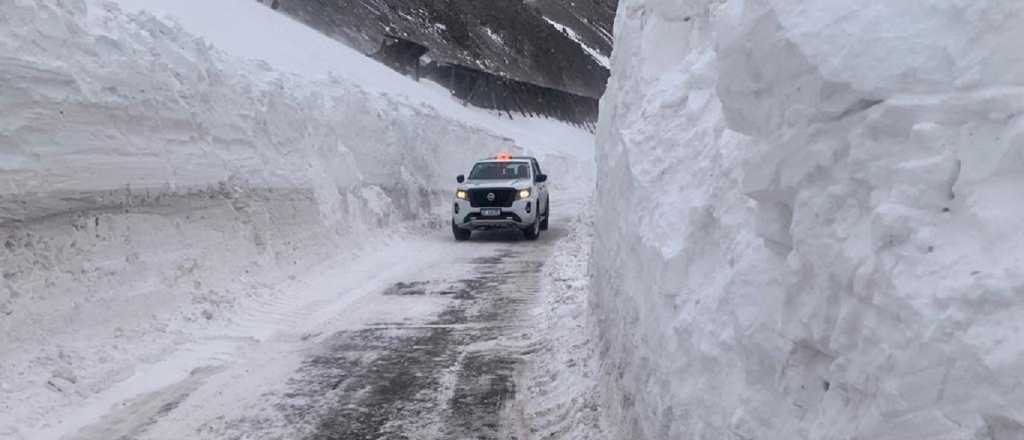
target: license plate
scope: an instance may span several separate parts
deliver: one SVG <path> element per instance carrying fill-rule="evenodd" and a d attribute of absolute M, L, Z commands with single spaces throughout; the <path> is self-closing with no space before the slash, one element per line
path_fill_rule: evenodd
<path fill-rule="evenodd" d="M 481 215 L 485 217 L 496 217 L 500 215 L 501 214 L 501 210 L 496 208 L 492 208 L 488 209 L 482 209 L 481 211 Z"/>

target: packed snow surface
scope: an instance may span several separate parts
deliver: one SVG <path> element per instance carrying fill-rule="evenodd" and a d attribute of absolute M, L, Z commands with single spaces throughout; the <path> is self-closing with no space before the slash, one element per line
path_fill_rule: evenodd
<path fill-rule="evenodd" d="M 598 361 L 595 322 L 588 308 L 591 291 L 587 274 L 590 247 L 593 237 L 592 211 L 588 203 L 577 216 L 569 221 L 569 234 L 558 243 L 558 247 L 541 270 L 541 283 L 536 293 L 538 300 L 533 312 L 535 327 L 531 329 L 526 366 L 522 370 L 514 400 L 506 407 L 508 431 L 514 439 L 608 440 L 597 381 Z"/>
<path fill-rule="evenodd" d="M 594 311 L 601 334 L 602 378 L 614 438 L 761 439 L 1024 439 L 1024 342 L 1020 317 L 1024 315 L 1024 52 L 1024 3 L 1016 0 L 934 1 L 622 0 L 616 21 L 612 76 L 601 110 L 593 274 Z"/>
<path fill-rule="evenodd" d="M 0 438 L 57 438 L 78 429 L 126 399 L 161 388 L 197 372 L 196 367 L 230 360 L 235 352 L 284 328 L 338 313 L 362 291 L 386 281 L 397 270 L 420 270 L 446 256 L 441 252 L 402 246 L 405 238 L 445 226 L 455 175 L 465 172 L 472 160 L 503 151 L 539 154 L 558 188 L 587 170 L 589 133 L 546 120 L 501 118 L 492 112 L 464 107 L 439 89 L 407 79 L 253 1 L 157 1 L 11 0 L 0 10 L 0 205 Z M 338 286 L 352 286 L 340 298 Z"/>

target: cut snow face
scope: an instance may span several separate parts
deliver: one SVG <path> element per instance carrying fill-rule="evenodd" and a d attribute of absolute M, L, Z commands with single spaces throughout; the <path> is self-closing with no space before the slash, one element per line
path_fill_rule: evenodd
<path fill-rule="evenodd" d="M 603 383 L 614 438 L 903 439 L 1024 439 L 1023 345 L 1018 321 L 1024 310 L 1024 216 L 1019 202 L 1024 184 L 1024 29 L 1024 2 L 1009 0 L 958 2 L 907 1 L 677 0 L 662 2 L 623 0 L 616 21 L 616 55 L 599 126 L 598 185 L 593 263 L 594 309 L 601 324 Z"/>

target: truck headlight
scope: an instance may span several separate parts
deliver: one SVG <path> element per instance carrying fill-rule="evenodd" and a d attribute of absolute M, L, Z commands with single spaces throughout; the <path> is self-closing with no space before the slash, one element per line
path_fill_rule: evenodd
<path fill-rule="evenodd" d="M 456 193 L 456 198 L 464 200 L 468 200 L 468 195 L 466 191 L 462 190 L 458 190 Z"/>
<path fill-rule="evenodd" d="M 531 193 L 529 189 L 523 189 L 518 192 L 518 198 L 521 199 L 525 199 L 529 198 Z"/>

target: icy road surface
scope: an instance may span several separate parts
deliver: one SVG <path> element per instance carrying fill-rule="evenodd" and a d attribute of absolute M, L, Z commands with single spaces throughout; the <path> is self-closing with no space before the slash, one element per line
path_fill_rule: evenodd
<path fill-rule="evenodd" d="M 280 316 L 293 326 L 262 342 L 233 341 L 248 345 L 236 359 L 222 364 L 195 367 L 187 377 L 142 397 L 124 403 L 70 437 L 83 439 L 254 438 L 366 439 L 507 438 L 506 406 L 517 394 L 516 374 L 529 350 L 534 324 L 528 311 L 535 301 L 542 267 L 567 234 L 569 216 L 553 217 L 552 228 L 537 241 L 526 241 L 516 232 L 479 233 L 468 243 L 455 243 L 447 231 L 437 231 L 368 259 L 370 264 L 355 262 L 309 284 L 334 283 L 337 294 L 332 302 L 309 305 L 306 316 Z M 565 213 L 568 204 L 555 204 L 552 209 Z M 225 341 L 210 341 L 213 347 Z"/>

